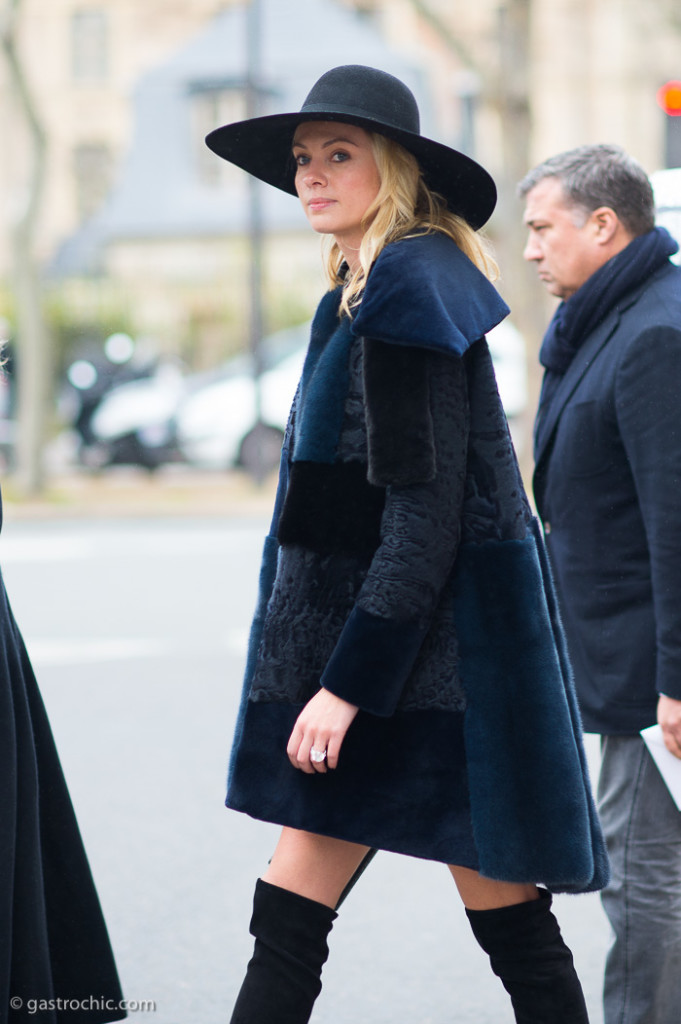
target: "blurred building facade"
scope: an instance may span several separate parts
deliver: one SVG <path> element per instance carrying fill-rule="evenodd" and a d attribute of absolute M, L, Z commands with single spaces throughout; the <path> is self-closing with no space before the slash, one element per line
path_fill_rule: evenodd
<path fill-rule="evenodd" d="M 387 36 L 412 53 L 427 54 L 431 74 L 439 81 L 441 93 L 450 95 L 450 112 L 466 103 L 467 91 L 476 108 L 493 105 L 511 84 L 508 77 L 519 69 L 503 65 L 510 56 L 512 65 L 525 61 L 532 115 L 531 162 L 536 162 L 553 153 L 581 144 L 608 141 L 623 145 L 652 172 L 663 165 L 666 118 L 656 103 L 656 92 L 667 79 L 681 79 L 681 8 L 676 0 L 656 0 L 644 5 L 631 0 L 479 0 L 474 4 L 454 4 L 449 0 L 342 0 L 346 4 L 379 16 Z M 477 139 L 479 157 L 494 166 L 498 152 L 493 133 L 489 147 L 481 131 Z M 524 19 L 529 34 L 525 45 L 512 38 L 513 23 Z"/>
<path fill-rule="evenodd" d="M 178 47 L 225 4 L 214 0 L 97 0 L 91 3 L 80 0 L 23 0 L 20 6 L 20 52 L 34 101 L 48 136 L 48 164 L 47 187 L 42 207 L 40 247 L 42 255 L 49 260 L 61 242 L 98 209 L 110 190 L 130 142 L 133 117 L 132 97 L 138 77 Z M 0 191 L 5 217 L 12 216 L 12 206 L 20 200 L 26 159 L 24 132 L 17 119 L 4 65 L 0 64 L 0 111 L 5 137 L 13 140 L 0 163 Z M 8 259 L 6 232 L 0 232 L 0 268 L 5 272 Z"/>
<path fill-rule="evenodd" d="M 39 256 L 48 273 L 67 296 L 76 316 L 96 316 L 98 302 L 120 303 L 135 330 L 160 335 L 168 346 L 193 353 L 203 363 L 222 356 L 225 336 L 234 348 L 246 311 L 249 254 L 246 177 L 223 164 L 202 147 L 205 133 L 219 123 L 245 116 L 247 8 L 236 0 L 22 0 L 20 50 L 32 92 L 48 137 L 48 172 L 40 219 Z M 339 63 L 371 63 L 404 77 L 415 90 L 424 114 L 423 131 L 469 152 L 488 167 L 500 183 L 501 203 L 490 230 L 500 244 L 503 284 L 514 306 L 523 292 L 520 210 L 513 198 L 514 183 L 529 165 L 556 151 L 586 142 L 609 141 L 623 144 L 650 172 L 664 165 L 666 116 L 655 103 L 656 90 L 668 78 L 681 78 L 681 17 L 676 0 L 658 0 L 646 5 L 627 0 L 484 0 L 471 5 L 441 0 L 261 0 L 261 52 L 262 112 L 298 108 L 312 82 L 325 69 Z M 268 237 L 264 273 L 276 328 L 305 315 L 320 287 L 318 250 L 293 199 L 263 190 L 263 215 Z M 0 219 L 8 226 L 21 200 L 26 171 L 25 135 L 2 68 L 0 72 L 0 120 L 10 144 L 0 165 Z M 11 264 L 9 232 L 0 229 L 0 277 L 7 278 Z"/>

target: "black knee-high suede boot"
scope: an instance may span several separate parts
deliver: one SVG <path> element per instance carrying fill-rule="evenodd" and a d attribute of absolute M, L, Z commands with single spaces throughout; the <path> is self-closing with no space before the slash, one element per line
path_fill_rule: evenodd
<path fill-rule="evenodd" d="M 510 995 L 518 1024 L 588 1024 L 588 1015 L 581 986 L 573 965 L 572 954 L 562 939 L 558 924 L 551 910 L 552 896 L 545 890 L 540 890 L 540 899 L 494 910 L 480 911 L 466 910 L 475 938 L 489 956 L 492 968 Z"/>
<path fill-rule="evenodd" d="M 250 932 L 255 938 L 254 952 L 232 1014 L 231 1024 L 307 1024 L 314 1004 L 321 989 L 321 970 L 328 956 L 327 938 L 337 914 L 327 906 L 259 879 L 256 884 Z"/>

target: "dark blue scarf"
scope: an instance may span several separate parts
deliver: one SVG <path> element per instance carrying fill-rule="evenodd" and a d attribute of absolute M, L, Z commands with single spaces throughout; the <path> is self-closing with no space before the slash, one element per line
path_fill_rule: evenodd
<path fill-rule="evenodd" d="M 539 356 L 540 362 L 546 369 L 544 398 L 549 397 L 557 381 L 551 379 L 565 373 L 579 348 L 594 329 L 631 289 L 641 284 L 663 265 L 680 247 L 664 228 L 656 227 L 651 231 L 632 240 L 630 244 L 601 267 L 567 300 L 560 304 L 550 323 L 543 340 Z"/>

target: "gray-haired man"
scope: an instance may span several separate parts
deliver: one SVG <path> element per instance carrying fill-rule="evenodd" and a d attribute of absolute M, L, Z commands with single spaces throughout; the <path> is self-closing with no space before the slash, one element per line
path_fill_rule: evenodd
<path fill-rule="evenodd" d="M 618 146 L 584 146 L 552 158 L 532 170 L 520 184 L 529 236 L 524 256 L 533 263 L 548 291 L 562 300 L 544 338 L 540 355 L 545 374 L 536 425 L 534 490 L 555 575 L 586 730 L 602 734 L 599 805 L 612 865 L 612 881 L 601 897 L 615 935 L 607 961 L 604 992 L 605 1024 L 677 1024 L 681 1018 L 681 818 L 638 732 L 659 720 L 668 749 L 681 758 L 681 270 L 668 260 L 678 247 L 663 229 L 655 228 L 652 189 L 643 169 Z"/>

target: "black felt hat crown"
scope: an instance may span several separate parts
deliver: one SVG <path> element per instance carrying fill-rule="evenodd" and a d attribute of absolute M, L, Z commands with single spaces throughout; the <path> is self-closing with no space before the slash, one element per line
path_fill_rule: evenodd
<path fill-rule="evenodd" d="M 397 78 L 380 70 L 360 65 L 346 65 L 327 71 L 315 84 L 298 112 L 265 116 L 229 124 L 212 131 L 206 138 L 207 145 L 218 155 L 264 181 L 295 196 L 295 166 L 292 156 L 292 141 L 296 126 L 304 121 L 336 121 L 353 124 L 395 140 L 416 157 L 428 187 L 442 196 L 451 210 L 460 215 L 474 228 L 479 228 L 489 219 L 496 203 L 496 188 L 490 175 L 477 163 L 462 153 L 421 135 L 418 106 L 412 92 Z"/>

